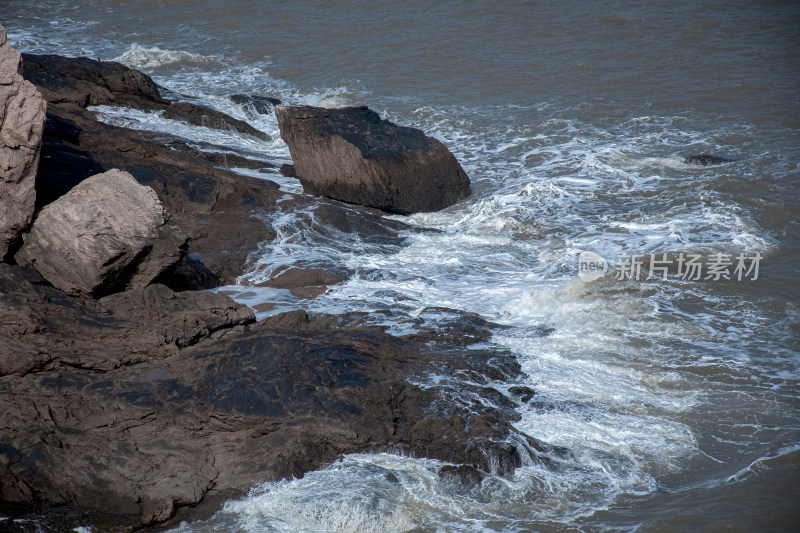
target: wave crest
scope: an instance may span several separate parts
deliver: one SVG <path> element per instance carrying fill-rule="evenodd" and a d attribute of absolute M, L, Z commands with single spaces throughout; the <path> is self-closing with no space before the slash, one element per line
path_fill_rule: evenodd
<path fill-rule="evenodd" d="M 168 50 L 162 49 L 156 46 L 148 48 L 133 44 L 129 49 L 113 59 L 130 67 L 141 69 L 151 69 L 173 64 L 180 63 L 191 65 L 204 66 L 214 63 L 221 64 L 220 58 L 212 56 L 206 56 L 181 50 Z"/>

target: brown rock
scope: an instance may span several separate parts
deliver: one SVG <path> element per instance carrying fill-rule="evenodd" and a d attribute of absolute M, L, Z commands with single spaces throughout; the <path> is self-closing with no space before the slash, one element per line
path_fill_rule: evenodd
<path fill-rule="evenodd" d="M 161 109 L 170 103 L 161 97 L 157 86 L 150 77 L 139 71 L 115 62 L 102 62 L 83 57 L 77 58 L 68 58 L 56 55 L 38 55 L 25 53 L 24 57 L 23 72 L 25 79 L 34 83 L 49 103 L 71 103 L 83 107 L 94 105 L 122 105 L 147 110 Z"/>
<path fill-rule="evenodd" d="M 253 325 L 251 313 L 222 295 L 206 293 L 176 294 L 161 286 L 136 289 L 97 300 L 69 296 L 41 283 L 34 271 L 0 264 L 0 393 L 4 401 L 0 416 L 0 510 L 13 501 L 20 509 L 58 505 L 63 518 L 59 531 L 86 524 L 98 531 L 128 530 L 171 517 L 178 507 L 219 500 L 215 495 L 240 496 L 256 483 L 300 475 L 348 453 L 388 448 L 471 466 L 477 471 L 507 474 L 536 451 L 506 422 L 489 415 L 445 415 L 457 406 L 436 407 L 435 392 L 414 386 L 405 379 L 417 365 L 439 364 L 438 355 L 422 351 L 423 345 L 405 342 L 372 329 L 339 327 L 337 317 L 309 317 L 300 310 Z"/>
<path fill-rule="evenodd" d="M 450 206 L 469 195 L 469 179 L 452 154 L 442 143 L 414 128 L 398 126 L 388 121 L 381 120 L 378 114 L 364 106 L 333 109 L 327 109 L 308 106 L 277 106 L 275 109 L 282 137 L 289 146 L 296 172 L 306 192 L 397 213 L 435 211 Z"/>
<path fill-rule="evenodd" d="M 287 289 L 296 297 L 312 299 L 327 291 L 329 285 L 341 284 L 350 277 L 351 272 L 340 270 L 327 270 L 320 268 L 296 268 L 292 267 L 281 271 L 274 275 L 268 280 L 254 284 L 260 287 L 269 287 Z M 248 284 L 246 279 L 242 284 Z"/>
<path fill-rule="evenodd" d="M 297 178 L 296 170 L 294 165 L 288 164 L 282 164 L 280 168 L 280 172 L 282 176 L 287 177 Z"/>
<path fill-rule="evenodd" d="M 477 350 L 434 352 L 426 345 L 392 337 L 371 326 L 368 313 L 321 316 L 294 310 L 253 325 L 253 313 L 220 294 L 188 292 L 177 294 L 157 283 L 96 299 L 65 294 L 30 269 L 0 263 L 0 515 L 14 517 L 29 511 L 47 528 L 60 531 L 87 524 L 95 531 L 129 530 L 166 519 L 182 507 L 209 508 L 228 498 L 243 496 L 255 483 L 300 475 L 348 453 L 386 449 L 472 466 L 458 471 L 506 474 L 536 453 L 537 443 L 513 431 L 511 407 L 455 405 L 449 392 L 413 386 L 406 377 L 427 375 L 431 368 L 468 376 L 475 384 L 469 393 L 499 403 L 492 381 L 520 375 L 519 364 L 510 356 Z M 211 159 L 169 149 L 150 134 L 98 123 L 89 112 L 68 101 L 76 80 L 65 80 L 65 94 L 59 94 L 57 76 L 49 78 L 51 98 L 65 98 L 51 107 L 43 162 L 36 184 L 48 204 L 88 177 L 117 166 L 128 171 L 139 183 L 153 188 L 173 221 L 192 237 L 187 257 L 163 275 L 187 287 L 229 281 L 245 272 L 246 257 L 276 233 L 263 222 L 275 209 L 313 211 L 315 221 L 358 236 L 365 242 L 398 245 L 403 225 L 355 207 L 286 194 L 269 182 L 240 176 L 215 167 Z M 331 282 L 320 272 L 295 271 L 283 281 L 303 288 Z M 124 91 L 108 90 L 120 106 L 143 99 L 143 105 L 158 105 L 134 84 Z M 451 328 L 454 335 L 486 329 L 477 323 L 467 329 Z"/>
<path fill-rule="evenodd" d="M 10 46 L 4 28 L 0 25 L 0 261 L 2 261 L 21 233 L 30 223 L 33 216 L 35 200 L 35 178 L 40 155 L 46 108 L 46 103 L 35 87 L 21 77 L 21 55 Z"/>
<path fill-rule="evenodd" d="M 357 234 L 367 243 L 400 243 L 404 239 L 397 234 L 410 228 L 404 224 L 377 216 L 362 208 L 321 201 L 302 195 L 292 195 L 278 190 L 278 185 L 268 180 L 249 177 L 218 168 L 221 163 L 217 154 L 200 155 L 200 151 L 180 142 L 170 141 L 171 148 L 163 144 L 163 136 L 102 123 L 96 120 L 92 113 L 68 102 L 74 86 L 80 81 L 69 78 L 72 68 L 58 70 L 59 61 L 42 62 L 39 58 L 41 73 L 27 69 L 24 74 L 43 86 L 52 99 L 63 103 L 49 105 L 39 169 L 36 180 L 37 207 L 42 208 L 88 177 L 115 167 L 130 172 L 139 183 L 152 187 L 159 196 L 172 221 L 191 237 L 187 252 L 191 259 L 182 260 L 171 275 L 158 280 L 178 290 L 200 289 L 234 283 L 251 265 L 247 262 L 260 243 L 273 239 L 277 233 L 264 221 L 281 200 L 281 209 L 306 209 L 313 206 L 317 218 L 344 232 Z M 131 105 L 144 98 L 137 94 L 118 93 L 114 94 L 116 101 Z M 101 72 L 105 64 L 85 58 L 84 63 Z M 59 91 L 59 78 L 63 80 L 64 94 Z M 61 57 L 68 64 L 78 60 Z"/>
<path fill-rule="evenodd" d="M 111 170 L 83 181 L 63 197 L 44 208 L 38 215 L 31 229 L 24 237 L 25 243 L 17 255 L 20 263 L 35 268 L 52 284 L 70 294 L 103 295 L 128 286 L 133 287 L 146 285 L 179 260 L 187 238 L 176 226 L 167 223 L 163 207 L 153 188 L 140 185 L 130 174 L 119 170 Z"/>
<path fill-rule="evenodd" d="M 526 386 L 516 385 L 508 388 L 508 392 L 514 397 L 519 400 L 520 403 L 523 404 L 529 403 L 533 398 L 535 394 L 534 389 Z"/>
<path fill-rule="evenodd" d="M 198 150 L 189 146 L 185 141 L 175 140 L 168 143 L 169 146 L 186 154 L 196 158 L 201 158 L 217 166 L 228 168 L 242 168 L 266 171 L 271 171 L 276 167 L 271 163 L 249 158 L 228 152 L 218 152 Z"/>
<path fill-rule="evenodd" d="M 141 288 L 136 288 L 104 297 L 100 301 L 101 306 L 114 315 L 129 318 L 135 317 L 137 321 L 150 323 L 146 336 L 153 339 L 152 344 L 168 347 L 183 348 L 195 344 L 201 339 L 212 336 L 215 332 L 255 321 L 254 314 L 246 305 L 237 303 L 225 295 L 202 291 L 189 291 L 177 293 L 163 285 L 156 284 Z"/>
<path fill-rule="evenodd" d="M 139 362 L 160 360 L 222 330 L 254 322 L 254 315 L 250 309 L 226 296 L 208 292 L 190 292 L 176 293 L 159 284 L 114 294 L 99 300 L 69 296 L 43 283 L 43 279 L 34 270 L 0 263 L 0 376 L 21 375 L 48 367 L 62 370 L 74 368 L 100 372 Z"/>

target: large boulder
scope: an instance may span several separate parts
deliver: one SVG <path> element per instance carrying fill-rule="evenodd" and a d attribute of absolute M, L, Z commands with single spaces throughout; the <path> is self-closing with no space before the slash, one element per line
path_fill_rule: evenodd
<path fill-rule="evenodd" d="M 46 103 L 35 87 L 30 82 L 24 81 L 21 75 L 21 58 L 19 53 L 10 46 L 4 28 L 0 25 L 0 261 L 6 255 L 18 236 L 31 223 L 35 201 L 35 178 L 41 150 L 41 144 L 46 112 Z"/>
<path fill-rule="evenodd" d="M 86 179 L 65 195 L 47 206 L 39 213 L 29 232 L 23 236 L 24 244 L 16 257 L 19 263 L 36 269 L 51 284 L 69 294 L 83 294 L 101 296 L 124 288 L 145 286 L 179 260 L 187 240 L 186 235 L 177 227 L 167 222 L 163 205 L 152 188 L 141 185 L 127 172 L 114 169 Z"/>
<path fill-rule="evenodd" d="M 414 128 L 399 126 L 389 121 L 381 120 L 378 114 L 364 106 L 329 109 L 307 106 L 277 106 L 275 109 L 282 138 L 289 146 L 297 175 L 307 192 L 347 202 L 399 213 L 436 211 L 448 207 L 469 195 L 469 179 L 451 152 L 439 141 Z"/>

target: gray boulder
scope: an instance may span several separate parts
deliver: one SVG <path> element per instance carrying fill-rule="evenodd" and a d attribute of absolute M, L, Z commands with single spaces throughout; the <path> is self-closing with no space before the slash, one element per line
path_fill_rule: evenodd
<path fill-rule="evenodd" d="M 35 203 L 35 178 L 39 160 L 46 112 L 46 103 L 35 87 L 21 76 L 21 58 L 19 53 L 10 46 L 4 28 L 0 25 L 0 261 L 4 258 L 19 235 L 31 222 Z"/>
<path fill-rule="evenodd" d="M 34 268 L 54 286 L 71 295 L 83 294 L 101 296 L 129 287 L 144 287 L 180 259 L 187 240 L 186 235 L 177 227 L 167 222 L 163 205 L 152 188 L 141 185 L 127 172 L 114 169 L 86 179 L 65 195 L 47 206 L 39 213 L 29 232 L 24 235 L 24 244 L 15 258 L 20 264 Z"/>
<path fill-rule="evenodd" d="M 451 152 L 439 141 L 414 128 L 399 126 L 389 121 L 381 120 L 378 114 L 364 106 L 330 109 L 307 106 L 277 106 L 275 110 L 283 140 L 288 144 L 294 163 L 295 171 L 306 192 L 397 213 L 409 213 L 442 210 L 469 195 L 469 179 Z"/>

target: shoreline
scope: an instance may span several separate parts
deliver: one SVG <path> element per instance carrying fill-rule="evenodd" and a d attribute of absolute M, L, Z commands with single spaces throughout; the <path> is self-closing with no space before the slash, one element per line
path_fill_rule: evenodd
<path fill-rule="evenodd" d="M 103 75 L 137 79 L 136 87 L 150 87 L 147 76 L 118 65 L 113 72 L 95 60 L 69 60 L 55 56 L 28 56 L 27 74 L 49 98 L 37 187 L 38 211 L 91 175 L 114 168 L 126 170 L 141 184 L 152 187 L 165 207 L 169 221 L 190 236 L 182 260 L 150 284 L 101 297 L 63 294 L 28 268 L 2 264 L 3 315 L 28 317 L 24 327 L 17 320 L 5 334 L 15 343 L 3 350 L 0 392 L 10 400 L 4 414 L 3 513 L 55 521 L 59 526 L 91 526 L 95 531 L 156 527 L 179 520 L 185 507 L 202 514 L 216 510 L 224 497 L 245 494 L 257 482 L 300 476 L 352 452 L 392 450 L 463 466 L 440 475 L 470 484 L 486 475 L 509 475 L 524 462 L 534 461 L 545 446 L 511 428 L 515 403 L 479 414 L 435 405 L 437 394 L 409 384 L 408 377 L 440 364 L 490 379 L 514 379 L 522 374 L 514 357 L 471 349 L 467 357 L 458 347 L 463 332 L 485 341 L 494 326 L 476 317 L 455 319 L 448 334 L 428 333 L 404 340 L 362 324 L 363 315 L 309 316 L 302 310 L 282 313 L 256 323 L 251 310 L 223 295 L 195 291 L 234 281 L 259 243 L 275 236 L 257 215 L 282 200 L 281 209 L 287 210 L 286 194 L 270 181 L 237 175 L 216 167 L 218 156 L 184 146 L 179 138 L 162 145 L 158 135 L 100 123 L 80 103 L 170 107 L 154 92 L 103 92 Z M 365 238 L 395 240 L 402 223 L 388 223 L 369 210 L 290 194 L 292 207 L 325 206 L 317 212 L 331 221 L 346 220 L 351 231 L 366 231 Z M 320 290 L 337 278 L 301 271 L 278 277 L 272 285 Z M 70 88 L 64 73 L 79 61 L 81 70 Z M 484 394 L 497 393 L 487 385 Z"/>

